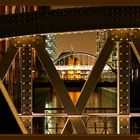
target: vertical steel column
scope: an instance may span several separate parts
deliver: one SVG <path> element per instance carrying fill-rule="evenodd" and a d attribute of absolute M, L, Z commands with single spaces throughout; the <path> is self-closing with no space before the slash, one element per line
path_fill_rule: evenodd
<path fill-rule="evenodd" d="M 32 113 L 32 80 L 31 71 L 32 73 L 31 64 L 31 53 L 32 49 L 30 48 L 23 48 L 21 52 L 22 54 L 22 89 L 21 93 L 22 97 L 21 102 L 21 111 L 23 116 L 26 115 L 31 115 Z M 28 117 L 22 117 L 22 119 L 27 130 L 30 135 L 32 132 L 32 118 Z"/>
<path fill-rule="evenodd" d="M 117 130 L 118 134 L 129 134 L 130 132 L 130 122 L 129 118 L 130 108 L 130 99 L 129 101 L 130 95 L 130 46 L 128 42 L 120 42 L 122 43 L 118 43 L 118 76 L 118 87 L 117 92 L 118 100 L 117 104 L 118 108 L 117 108 L 118 113 L 117 124 Z"/>

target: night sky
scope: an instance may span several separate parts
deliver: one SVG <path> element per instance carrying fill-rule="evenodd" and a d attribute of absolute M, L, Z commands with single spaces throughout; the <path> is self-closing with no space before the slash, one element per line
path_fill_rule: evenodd
<path fill-rule="evenodd" d="M 94 31 L 92 32 L 76 33 L 77 34 L 71 33 L 72 34 L 67 34 L 59 35 L 61 34 L 56 35 L 56 38 L 57 52 L 58 57 L 60 53 L 64 51 L 71 51 L 73 47 L 73 51 L 82 51 L 91 53 L 95 54 L 96 52 L 96 32 Z"/>

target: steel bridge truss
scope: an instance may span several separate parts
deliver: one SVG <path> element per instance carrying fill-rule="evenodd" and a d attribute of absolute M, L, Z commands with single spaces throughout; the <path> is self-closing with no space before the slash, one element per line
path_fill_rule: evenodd
<path fill-rule="evenodd" d="M 61 134 L 72 134 L 73 130 L 71 126 L 73 126 L 77 134 L 82 134 L 87 135 L 89 133 L 83 119 L 82 115 L 86 105 L 89 99 L 95 88 L 99 78 L 108 59 L 114 46 L 117 45 L 118 49 L 118 59 L 119 57 L 118 66 L 118 94 L 117 92 L 118 99 L 117 106 L 118 104 L 117 117 L 117 130 L 118 134 L 130 134 L 130 126 L 129 122 L 130 118 L 130 77 L 129 79 L 130 71 L 130 47 L 132 47 L 137 58 L 140 63 L 140 52 L 139 47 L 140 31 L 135 29 L 136 30 L 115 30 L 109 31 L 109 35 L 100 53 L 94 66 L 88 79 L 81 90 L 81 94 L 78 100 L 75 105 L 73 103 L 67 93 L 68 92 L 55 67 L 52 61 L 43 44 L 43 36 L 37 36 L 19 37 L 12 39 L 13 47 L 9 47 L 0 66 L 1 67 L 0 72 L 0 88 L 4 97 L 10 108 L 19 126 L 24 134 L 28 133 L 32 133 L 32 117 L 34 117 L 32 110 L 32 89 L 31 66 L 31 49 L 34 48 L 50 80 L 50 81 L 54 88 L 63 105 L 68 117 Z M 10 98 L 8 93 L 2 82 L 16 55 L 18 51 L 18 49 L 22 49 L 23 53 L 22 60 L 22 117 L 21 117 L 23 121 L 20 119 L 12 101 Z"/>

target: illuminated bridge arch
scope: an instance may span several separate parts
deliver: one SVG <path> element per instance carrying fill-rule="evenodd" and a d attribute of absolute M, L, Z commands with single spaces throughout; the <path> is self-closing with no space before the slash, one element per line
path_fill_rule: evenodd
<path fill-rule="evenodd" d="M 59 73 L 61 78 L 65 80 L 82 80 L 86 80 L 88 77 L 96 61 L 97 57 L 96 55 L 86 52 L 63 52 L 54 62 L 55 66 Z M 108 81 L 112 80 L 115 81 L 116 79 L 116 70 L 108 64 L 106 64 L 102 73 L 101 78 L 102 81 Z"/>
<path fill-rule="evenodd" d="M 55 63 L 61 59 L 66 58 L 64 57 L 68 57 L 72 55 L 82 55 L 89 56 L 93 58 L 97 58 L 98 57 L 94 54 L 92 54 L 88 52 L 84 52 L 80 51 L 81 52 L 69 52 L 57 58 L 54 62 Z"/>

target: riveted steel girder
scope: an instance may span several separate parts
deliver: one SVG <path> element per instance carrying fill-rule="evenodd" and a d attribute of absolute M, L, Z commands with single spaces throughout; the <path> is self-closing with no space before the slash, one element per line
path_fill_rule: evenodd
<path fill-rule="evenodd" d="M 117 116 L 118 124 L 117 122 L 118 128 L 118 134 L 130 134 L 130 120 L 129 116 L 130 112 L 130 67 L 131 61 L 130 46 L 129 42 L 123 41 L 119 43 L 118 44 L 118 73 L 117 77 L 118 83 L 118 88 L 117 92 L 118 100 L 117 106 L 118 118 Z"/>
<path fill-rule="evenodd" d="M 0 38 L 5 37 L 9 37 L 25 35 L 37 34 L 48 33 L 69 32 L 74 31 L 80 31 L 89 30 L 100 29 L 121 28 L 136 28 L 140 27 L 140 8 L 135 6 L 127 7 L 117 6 L 119 7 L 88 7 L 80 8 L 58 9 L 48 10 L 45 12 L 35 12 L 21 13 L 10 15 L 4 15 L 0 16 Z"/>
<path fill-rule="evenodd" d="M 26 48 L 26 45 L 25 48 L 22 48 L 21 50 L 22 60 L 21 58 L 22 64 L 22 81 L 21 96 L 22 94 L 21 103 L 21 112 L 23 116 L 26 115 L 31 115 L 32 113 L 32 71 L 31 64 L 32 48 Z M 30 135 L 32 132 L 32 118 L 30 117 L 23 117 L 22 119 L 27 130 Z M 26 43 L 27 47 L 28 45 Z"/>

